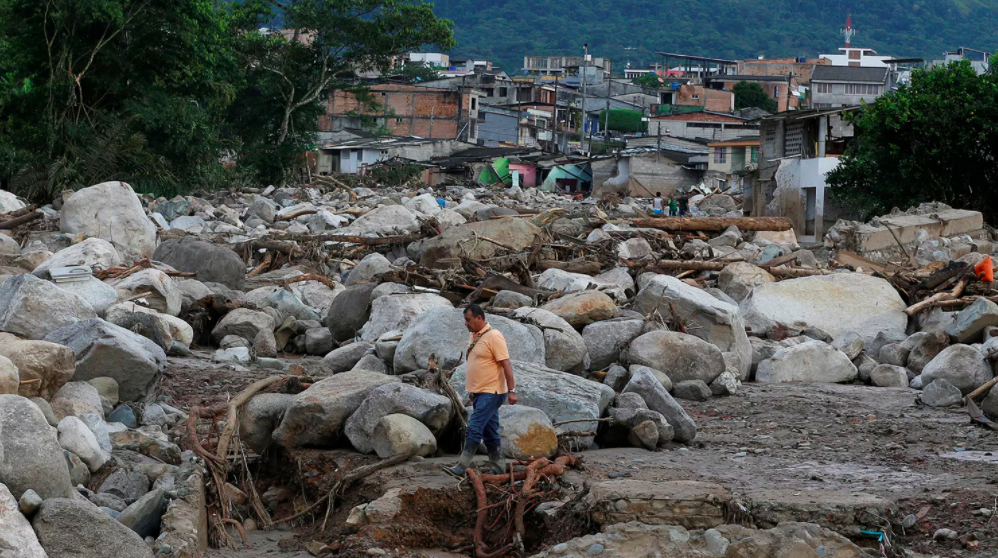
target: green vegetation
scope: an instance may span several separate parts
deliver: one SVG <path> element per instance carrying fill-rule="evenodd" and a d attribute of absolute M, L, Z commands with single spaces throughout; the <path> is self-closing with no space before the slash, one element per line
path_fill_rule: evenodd
<path fill-rule="evenodd" d="M 613 109 L 609 111 L 609 119 L 606 110 L 601 111 L 599 117 L 600 127 L 615 131 L 626 133 L 643 132 L 647 132 L 647 122 L 643 121 L 643 114 L 641 111 L 625 109 Z"/>
<path fill-rule="evenodd" d="M 414 83 L 432 81 L 440 79 L 440 75 L 434 67 L 417 62 L 410 62 L 403 67 L 398 73 L 407 83 Z"/>
<path fill-rule="evenodd" d="M 650 89 L 659 89 L 667 86 L 669 84 L 663 78 L 653 73 L 647 73 L 633 80 L 633 84 Z"/>
<path fill-rule="evenodd" d="M 967 62 L 960 62 L 928 72 L 914 72 L 911 85 L 879 97 L 873 104 L 865 106 L 854 119 L 857 138 L 843 158 L 839 167 L 827 175 L 834 201 L 863 219 L 888 212 L 894 207 L 905 209 L 923 202 L 939 201 L 958 207 L 982 211 L 990 222 L 998 213 L 998 132 L 998 72 L 979 77 Z M 998 62 L 996 56 L 992 62 L 992 69 Z"/>
<path fill-rule="evenodd" d="M 734 86 L 732 90 L 735 96 L 735 109 L 737 110 L 745 108 L 754 107 L 762 109 L 770 113 L 777 113 L 778 105 L 776 100 L 769 96 L 765 90 L 757 83 L 747 82 L 739 82 Z"/>
<path fill-rule="evenodd" d="M 849 13 L 858 32 L 852 44 L 875 49 L 882 54 L 939 58 L 942 52 L 962 45 L 986 50 L 998 48 L 998 0 L 897 0 L 885 3 L 879 0 L 767 2 L 740 0 L 693 0 L 684 2 L 644 0 L 501 0 L 485 3 L 480 0 L 434 0 L 436 15 L 454 20 L 459 54 L 493 60 L 510 73 L 520 73 L 524 55 L 582 55 L 584 42 L 594 55 L 610 57 L 619 76 L 627 60 L 634 66 L 648 66 L 661 61 L 653 53 L 663 51 L 724 58 L 810 56 L 836 51 L 844 43 L 840 32 Z"/>
<path fill-rule="evenodd" d="M 236 183 L 283 183 L 302 160 L 304 151 L 314 146 L 324 99 L 330 91 L 348 86 L 356 69 L 389 69 L 393 55 L 430 45 L 447 50 L 454 44 L 449 22 L 435 18 L 430 5 L 417 0 L 246 0 L 237 4 L 205 0 L 0 0 L 0 186 L 41 200 L 63 189 L 77 188 L 106 180 L 127 180 L 139 190 L 167 194 Z M 256 32 L 276 21 L 281 21 L 288 34 Z M 237 161 L 234 169 L 226 170 L 220 162 L 224 158 Z"/>

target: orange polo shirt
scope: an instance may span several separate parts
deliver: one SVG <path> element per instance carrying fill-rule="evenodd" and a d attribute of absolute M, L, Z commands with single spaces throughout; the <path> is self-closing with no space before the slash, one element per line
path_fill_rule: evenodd
<path fill-rule="evenodd" d="M 484 333 L 467 357 L 466 376 L 466 392 L 471 393 L 490 393 L 503 394 L 508 392 L 506 381 L 500 361 L 506 360 L 510 358 L 505 338 L 501 332 L 494 328 Z M 476 334 L 471 334 L 469 344 L 474 338 Z"/>

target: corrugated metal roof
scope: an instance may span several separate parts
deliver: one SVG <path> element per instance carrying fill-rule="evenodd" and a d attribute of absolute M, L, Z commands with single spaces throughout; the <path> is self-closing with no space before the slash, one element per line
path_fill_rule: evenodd
<path fill-rule="evenodd" d="M 810 81 L 832 82 L 886 83 L 888 68 L 884 67 L 879 68 L 871 67 L 837 66 L 819 65 L 814 68 Z"/>

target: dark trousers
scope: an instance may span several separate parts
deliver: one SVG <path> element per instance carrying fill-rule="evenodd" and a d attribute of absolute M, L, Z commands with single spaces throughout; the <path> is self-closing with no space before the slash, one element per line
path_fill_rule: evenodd
<path fill-rule="evenodd" d="M 498 413 L 500 408 L 506 400 L 506 394 L 484 393 L 471 394 L 473 411 L 468 424 L 465 448 L 477 448 L 479 444 L 483 442 L 489 450 L 501 448 L 500 427 Z"/>

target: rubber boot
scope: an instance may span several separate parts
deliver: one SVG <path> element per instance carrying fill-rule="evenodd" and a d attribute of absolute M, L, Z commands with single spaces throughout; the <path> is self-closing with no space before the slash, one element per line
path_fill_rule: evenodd
<path fill-rule="evenodd" d="M 488 453 L 489 459 L 487 463 L 488 469 L 489 467 L 494 474 L 503 474 L 508 473 L 505 459 L 504 459 L 501 448 L 489 448 Z"/>
<path fill-rule="evenodd" d="M 475 453 L 474 449 L 465 448 L 460 455 L 459 462 L 458 464 L 452 467 L 445 467 L 444 471 L 458 478 L 463 478 L 466 476 L 467 470 L 472 464 Z"/>

